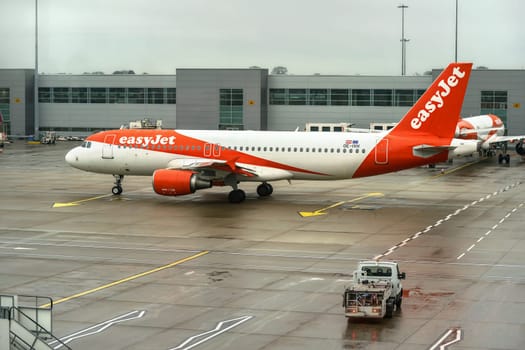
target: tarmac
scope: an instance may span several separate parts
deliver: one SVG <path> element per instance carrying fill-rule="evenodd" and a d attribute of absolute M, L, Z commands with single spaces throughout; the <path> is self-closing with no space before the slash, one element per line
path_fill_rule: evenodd
<path fill-rule="evenodd" d="M 87 173 L 67 166 L 63 155 L 79 142 L 61 142 L 56 145 L 29 145 L 18 141 L 7 146 L 0 158 L 0 294 L 51 296 L 53 300 L 53 334 L 74 349 L 266 349 L 401 349 L 405 350 L 434 349 L 525 349 L 525 162 L 513 152 L 510 165 L 499 165 L 496 159 L 468 158 L 431 168 L 419 168 L 368 178 L 331 182 L 285 181 L 273 183 L 273 196 L 259 199 L 255 192 L 256 184 L 241 184 L 248 197 L 242 204 L 227 203 L 229 188 L 218 187 L 181 197 L 161 197 L 152 192 L 150 177 L 125 177 L 122 196 L 111 195 L 112 176 Z M 341 296 L 359 259 L 396 260 L 406 275 L 403 304 L 392 319 L 368 320 L 345 319 Z"/>

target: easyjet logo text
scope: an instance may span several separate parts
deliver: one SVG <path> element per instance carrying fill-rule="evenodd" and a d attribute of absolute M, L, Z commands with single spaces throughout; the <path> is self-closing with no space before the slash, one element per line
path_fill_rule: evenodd
<path fill-rule="evenodd" d="M 458 85 L 460 79 L 465 76 L 465 72 L 461 72 L 460 67 L 454 67 L 452 74 L 448 78 L 440 80 L 438 84 L 438 89 L 425 104 L 423 108 L 419 110 L 417 116 L 411 120 L 411 127 L 414 129 L 419 129 L 423 124 L 432 114 L 435 111 L 439 108 L 442 108 L 445 104 L 445 97 L 449 95 L 452 89 Z"/>
<path fill-rule="evenodd" d="M 119 142 L 120 144 L 135 145 L 141 145 L 145 147 L 152 145 L 175 145 L 176 136 L 163 136 L 158 134 L 154 136 L 124 136 L 120 137 Z"/>

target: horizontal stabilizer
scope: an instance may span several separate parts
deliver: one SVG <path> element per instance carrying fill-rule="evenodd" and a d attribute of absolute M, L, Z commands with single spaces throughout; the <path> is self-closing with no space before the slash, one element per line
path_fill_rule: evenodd
<path fill-rule="evenodd" d="M 450 151 L 455 149 L 456 147 L 448 145 L 439 146 L 423 145 L 413 146 L 413 155 L 418 157 L 425 158 L 429 158 L 438 154 L 444 151 Z"/>

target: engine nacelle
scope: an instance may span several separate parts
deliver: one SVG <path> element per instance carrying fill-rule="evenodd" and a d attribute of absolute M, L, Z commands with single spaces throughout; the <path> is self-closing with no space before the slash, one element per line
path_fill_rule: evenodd
<path fill-rule="evenodd" d="M 523 143 L 523 141 L 521 141 L 517 143 L 515 149 L 517 153 L 521 156 L 525 156 L 525 149 Z"/>
<path fill-rule="evenodd" d="M 463 157 L 472 155 L 480 150 L 480 143 L 476 140 L 453 139 L 450 145 L 456 148 L 449 152 L 449 159 Z"/>
<path fill-rule="evenodd" d="M 199 189 L 203 189 L 212 187 L 211 181 L 200 179 L 197 174 L 191 171 L 183 170 L 179 170 L 159 169 L 154 172 L 152 182 L 153 189 L 158 194 L 168 196 L 176 196 L 189 194 L 194 192 Z"/>

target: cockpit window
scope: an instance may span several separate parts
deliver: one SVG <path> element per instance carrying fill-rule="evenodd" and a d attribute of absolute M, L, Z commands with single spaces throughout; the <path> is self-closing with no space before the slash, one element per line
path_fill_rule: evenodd
<path fill-rule="evenodd" d="M 89 141 L 84 141 L 83 143 L 82 141 L 81 147 L 84 148 L 91 148 L 92 143 Z"/>

